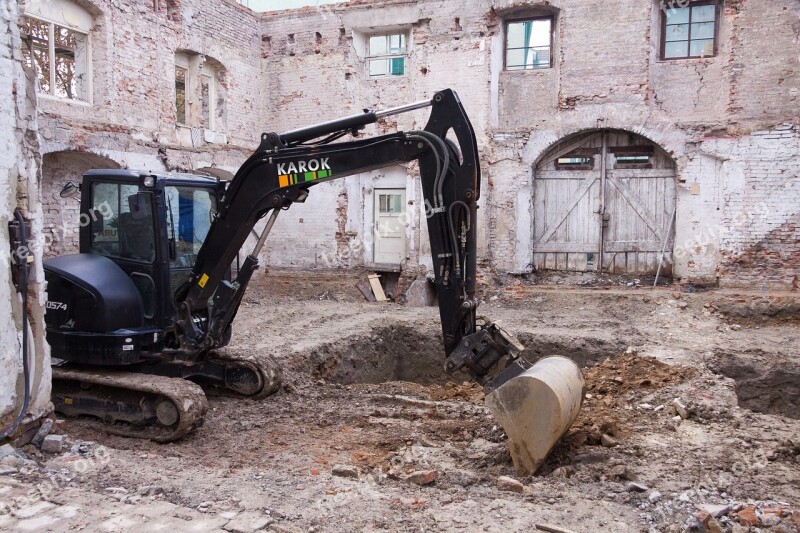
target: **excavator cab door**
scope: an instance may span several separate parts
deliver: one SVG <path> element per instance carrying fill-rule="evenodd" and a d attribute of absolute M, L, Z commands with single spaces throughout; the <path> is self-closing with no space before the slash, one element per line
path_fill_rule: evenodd
<path fill-rule="evenodd" d="M 156 259 L 158 254 L 154 194 L 137 181 L 116 179 L 114 175 L 106 179 L 92 177 L 84 190 L 90 192 L 83 197 L 84 205 L 81 223 L 88 222 L 81 239 L 81 252 L 104 256 L 116 263 L 130 278 L 141 296 L 143 320 L 144 324 L 153 326 L 158 325 L 158 267 Z"/>
<path fill-rule="evenodd" d="M 166 210 L 165 224 L 167 231 L 169 262 L 169 275 L 170 295 L 187 281 L 197 258 L 197 254 L 205 240 L 217 210 L 217 189 L 210 187 L 200 187 L 189 184 L 175 184 L 167 183 L 164 188 L 164 202 Z"/>

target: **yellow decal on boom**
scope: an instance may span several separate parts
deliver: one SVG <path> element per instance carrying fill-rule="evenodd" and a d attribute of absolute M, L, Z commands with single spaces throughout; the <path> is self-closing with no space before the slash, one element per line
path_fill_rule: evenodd
<path fill-rule="evenodd" d="M 203 274 L 198 283 L 198 284 L 201 288 L 205 288 L 206 285 L 209 279 L 209 277 L 207 274 Z"/>

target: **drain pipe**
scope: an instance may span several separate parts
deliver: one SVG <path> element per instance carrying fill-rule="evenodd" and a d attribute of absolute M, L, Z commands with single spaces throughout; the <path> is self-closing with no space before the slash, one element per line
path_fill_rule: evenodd
<path fill-rule="evenodd" d="M 28 283 L 28 273 L 27 254 L 23 261 L 22 268 L 22 284 L 19 291 L 22 295 L 22 357 L 24 380 L 24 398 L 23 405 L 15 421 L 0 436 L 0 441 L 5 440 L 18 428 L 28 409 L 30 398 L 30 372 L 28 360 L 28 336 L 27 332 L 28 324 L 27 299 Z M 15 211 L 15 216 L 19 225 L 21 248 L 27 251 L 27 247 L 26 228 L 24 219 L 20 211 Z M 19 255 L 16 259 L 20 260 Z"/>

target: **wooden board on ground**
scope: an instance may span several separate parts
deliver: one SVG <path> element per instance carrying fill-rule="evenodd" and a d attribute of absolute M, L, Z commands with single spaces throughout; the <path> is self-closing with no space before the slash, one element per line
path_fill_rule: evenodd
<path fill-rule="evenodd" d="M 380 283 L 380 275 L 371 272 L 368 276 L 371 287 L 377 302 L 384 302 L 389 300 L 386 296 Z"/>
<path fill-rule="evenodd" d="M 367 301 L 372 302 L 376 302 L 377 300 L 374 295 L 372 291 L 371 285 L 365 282 L 359 282 L 355 284 L 356 288 L 360 291 Z"/>

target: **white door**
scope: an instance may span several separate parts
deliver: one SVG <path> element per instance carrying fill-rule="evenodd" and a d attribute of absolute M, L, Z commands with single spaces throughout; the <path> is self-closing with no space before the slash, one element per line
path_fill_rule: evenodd
<path fill-rule="evenodd" d="M 376 189 L 374 193 L 375 219 L 374 232 L 374 264 L 399 264 L 407 257 L 406 244 L 406 192 L 402 189 Z"/>

